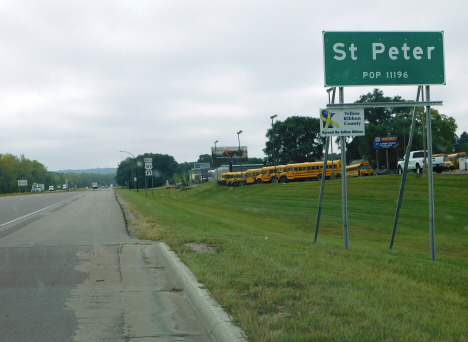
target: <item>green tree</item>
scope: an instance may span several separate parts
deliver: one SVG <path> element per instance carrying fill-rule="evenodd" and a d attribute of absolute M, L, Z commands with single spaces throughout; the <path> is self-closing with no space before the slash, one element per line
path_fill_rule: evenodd
<path fill-rule="evenodd" d="M 405 115 L 393 115 L 396 113 L 410 113 L 410 107 L 407 108 L 378 107 L 374 108 L 365 108 L 364 112 L 365 118 L 365 126 L 366 135 L 355 137 L 347 144 L 347 161 L 359 159 L 364 159 L 368 160 L 373 164 L 377 164 L 376 154 L 373 145 L 373 140 L 377 137 L 383 137 L 391 135 L 396 135 L 402 143 L 403 139 L 403 131 Z M 356 103 L 389 102 L 403 102 L 406 101 L 399 96 L 391 97 L 384 96 L 384 92 L 376 88 L 372 93 L 368 93 L 360 96 Z M 390 160 L 395 160 L 399 159 L 397 154 L 399 150 L 392 149 L 388 151 Z M 379 153 L 379 165 L 384 165 L 386 156 L 385 153 Z"/>
<path fill-rule="evenodd" d="M 0 193 L 10 193 L 14 192 L 17 188 L 17 175 L 16 173 L 17 169 L 17 165 L 19 161 L 18 158 L 10 154 L 0 155 Z"/>
<path fill-rule="evenodd" d="M 260 158 L 253 157 L 249 157 L 247 163 L 250 164 L 264 164 L 264 159 Z"/>
<path fill-rule="evenodd" d="M 119 164 L 115 178 L 117 184 L 121 185 L 130 184 L 130 189 L 134 189 L 134 178 L 137 171 L 138 173 L 138 188 L 145 188 L 145 181 L 150 187 L 152 182 L 155 187 L 164 185 L 167 179 L 171 184 L 175 182 L 174 176 L 179 170 L 179 164 L 175 161 L 174 157 L 166 154 L 160 154 L 146 153 L 143 155 L 136 156 L 136 160 L 132 158 L 128 158 L 121 162 Z M 144 158 L 152 158 L 153 162 L 153 178 L 151 183 L 151 178 L 145 176 L 144 162 Z M 136 161 L 137 168 L 136 168 L 135 163 Z"/>
<path fill-rule="evenodd" d="M 204 155 L 200 155 L 197 161 L 197 163 L 209 163 L 211 167 L 212 163 L 212 156 L 209 154 L 202 154 Z"/>
<path fill-rule="evenodd" d="M 270 165 L 274 165 L 274 155 L 278 164 L 296 163 L 319 160 L 322 156 L 325 139 L 320 136 L 320 120 L 317 118 L 298 116 L 293 116 L 287 118 L 284 122 L 279 120 L 274 123 L 273 128 L 268 129 L 266 135 L 267 139 L 266 146 L 262 151 L 267 155 L 266 159 L 266 163 Z"/>
<path fill-rule="evenodd" d="M 431 108 L 431 119 L 432 137 L 433 147 L 434 153 L 450 153 L 454 152 L 454 148 L 453 143 L 456 136 L 456 131 L 458 127 L 454 118 L 448 116 L 444 114 L 440 114 L 438 110 Z"/>
<path fill-rule="evenodd" d="M 457 140 L 457 142 L 454 153 L 455 152 L 468 152 L 468 133 L 465 131 L 464 131 Z"/>

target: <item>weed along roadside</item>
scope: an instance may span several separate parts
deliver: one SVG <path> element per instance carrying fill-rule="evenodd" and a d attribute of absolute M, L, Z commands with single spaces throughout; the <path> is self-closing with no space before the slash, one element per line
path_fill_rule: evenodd
<path fill-rule="evenodd" d="M 427 179 L 409 175 L 393 250 L 388 250 L 399 188 L 400 177 L 378 177 L 348 179 L 348 199 L 350 250 L 344 250 L 342 244 L 341 199 L 341 181 L 327 181 L 321 217 L 320 230 L 317 243 L 313 243 L 320 182 L 277 184 L 260 184 L 232 189 L 207 182 L 186 191 L 171 189 L 170 199 L 166 190 L 156 190 L 154 198 L 135 192 L 118 190 L 119 195 L 127 202 L 139 224 L 132 228 L 139 238 L 165 242 L 193 272 L 197 279 L 233 319 L 233 323 L 242 329 L 250 341 L 465 341 L 468 335 L 468 220 L 465 212 L 468 199 L 468 183 L 464 177 L 441 176 L 434 179 L 436 219 L 437 262 L 430 261 L 428 222 Z M 197 245 L 202 251 L 193 250 Z"/>

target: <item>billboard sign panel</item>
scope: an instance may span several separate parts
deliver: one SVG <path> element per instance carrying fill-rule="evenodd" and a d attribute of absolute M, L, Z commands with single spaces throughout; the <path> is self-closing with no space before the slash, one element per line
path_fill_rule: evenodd
<path fill-rule="evenodd" d="M 330 110 L 326 109 L 320 109 L 320 132 L 322 136 L 365 136 L 364 108 L 354 108 L 349 110 L 337 109 Z"/>
<path fill-rule="evenodd" d="M 325 86 L 405 85 L 428 85 L 445 84 L 444 53 L 444 31 L 437 32 L 323 32 L 325 78 L 324 82 Z"/>
<path fill-rule="evenodd" d="M 26 180 L 18 180 L 18 184 L 19 188 L 21 186 L 26 186 L 28 185 L 28 181 Z"/>
<path fill-rule="evenodd" d="M 211 149 L 213 162 L 216 163 L 229 162 L 233 161 L 234 162 L 238 162 L 240 161 L 244 162 L 248 160 L 248 155 L 247 146 L 240 146 L 240 150 L 238 146 L 221 146 L 219 147 L 212 147 Z"/>
<path fill-rule="evenodd" d="M 374 142 L 374 149 L 378 149 L 381 148 L 385 149 L 396 148 L 399 144 L 399 140 L 397 136 L 388 136 L 386 137 L 375 137 Z"/>

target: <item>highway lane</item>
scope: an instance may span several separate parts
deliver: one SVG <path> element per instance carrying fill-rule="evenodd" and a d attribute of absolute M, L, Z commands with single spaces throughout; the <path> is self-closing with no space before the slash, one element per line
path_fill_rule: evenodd
<path fill-rule="evenodd" d="M 33 200 L 24 208 L 20 205 L 29 201 L 9 201 L 1 204 L 17 205 L 16 217 L 9 217 L 11 223 L 0 226 L 0 341 L 179 341 L 202 342 L 211 341 L 211 336 L 197 316 L 167 268 L 162 262 L 153 244 L 129 238 L 121 210 L 112 191 L 99 190 L 78 193 L 67 196 L 45 195 L 39 206 Z M 34 212 L 42 208 L 48 208 L 12 222 L 29 211 Z M 55 205 L 48 207 L 53 202 L 45 202 L 54 196 Z"/>
<path fill-rule="evenodd" d="M 84 192 L 77 192 L 73 191 L 67 192 L 51 192 L 37 193 L 29 195 L 9 196 L 0 197 L 0 227 L 11 221 L 25 216 L 48 207 L 55 205 L 72 197 L 84 195 Z"/>

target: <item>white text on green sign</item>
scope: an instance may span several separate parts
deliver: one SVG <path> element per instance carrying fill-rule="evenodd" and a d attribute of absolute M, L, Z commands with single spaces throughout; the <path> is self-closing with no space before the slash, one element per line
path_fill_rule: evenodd
<path fill-rule="evenodd" d="M 443 32 L 323 32 L 324 46 L 325 86 L 393 85 L 445 84 L 444 65 Z"/>

